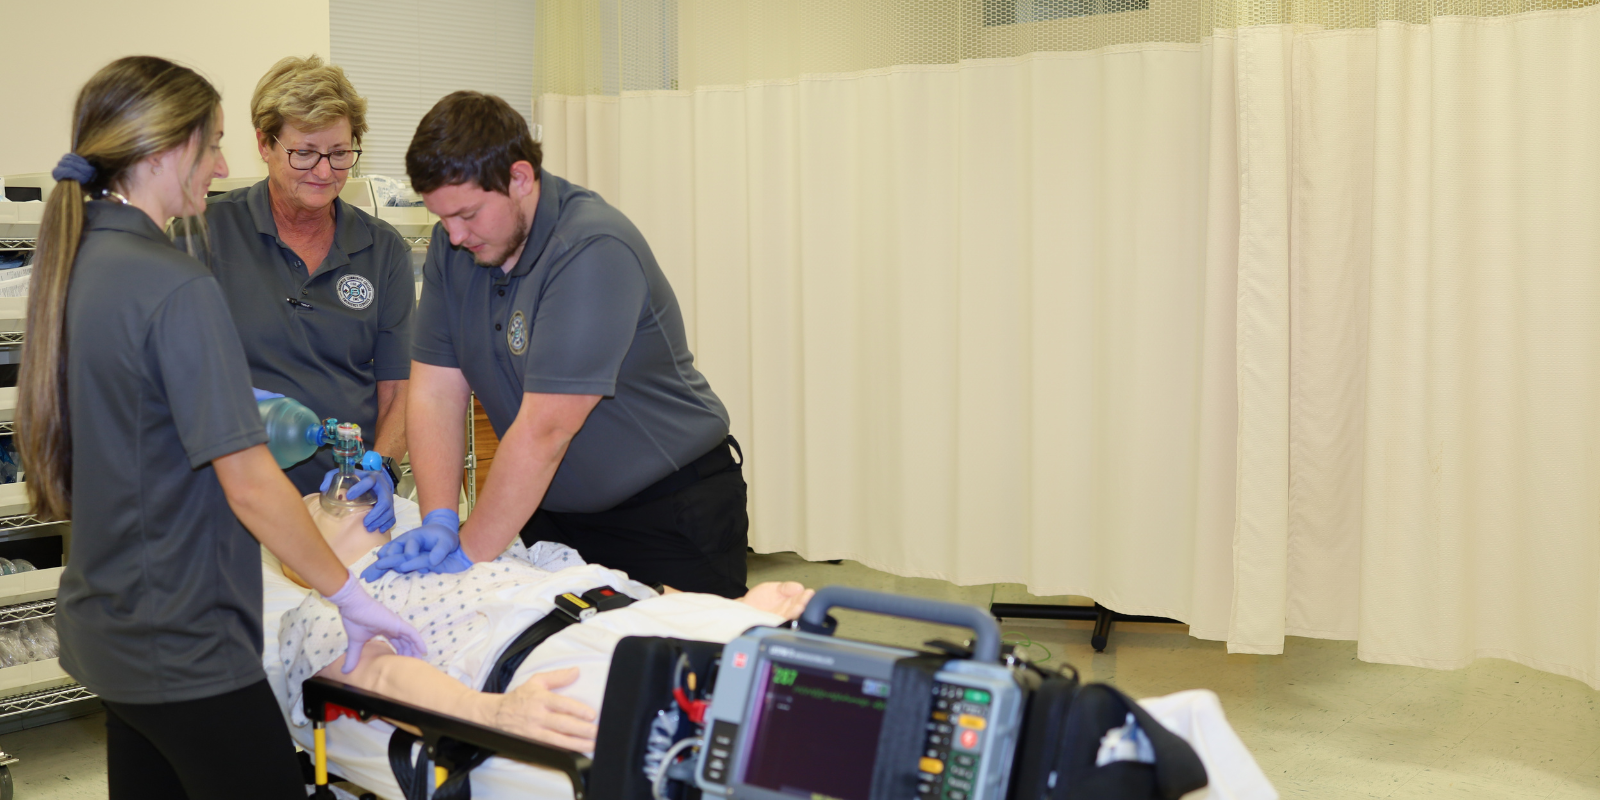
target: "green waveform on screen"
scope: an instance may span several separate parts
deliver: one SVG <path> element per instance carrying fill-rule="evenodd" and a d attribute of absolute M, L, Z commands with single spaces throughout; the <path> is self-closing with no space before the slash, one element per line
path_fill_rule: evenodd
<path fill-rule="evenodd" d="M 887 707 L 885 701 L 845 694 L 834 691 L 804 686 L 794 688 L 795 693 L 807 697 L 848 704 L 857 706 L 861 708 L 870 708 L 874 710 L 883 710 Z"/>

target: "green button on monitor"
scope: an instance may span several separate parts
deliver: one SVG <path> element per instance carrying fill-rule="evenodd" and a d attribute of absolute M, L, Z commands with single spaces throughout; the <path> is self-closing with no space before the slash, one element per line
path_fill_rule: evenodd
<path fill-rule="evenodd" d="M 991 696 L 989 692 L 982 690 L 969 688 L 965 690 L 965 700 L 972 703 L 985 705 L 990 702 Z"/>

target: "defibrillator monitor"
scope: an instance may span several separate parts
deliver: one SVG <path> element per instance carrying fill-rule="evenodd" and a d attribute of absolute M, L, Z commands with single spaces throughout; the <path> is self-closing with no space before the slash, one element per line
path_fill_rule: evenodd
<path fill-rule="evenodd" d="M 998 663 L 999 635 L 992 619 L 975 608 L 830 586 L 818 592 L 803 616 L 819 630 L 829 608 L 839 606 L 973 628 L 979 634 L 973 659 L 948 659 L 927 679 L 901 682 L 929 693 L 924 702 L 891 704 L 898 662 L 920 655 L 911 650 L 780 628 L 756 628 L 725 646 L 706 725 L 706 741 L 700 752 L 695 778 L 702 791 L 748 800 L 870 800 L 880 752 L 900 753 L 905 761 L 895 765 L 921 800 L 1004 800 L 1021 720 L 1024 695 L 1012 670 Z M 902 744 L 879 750 L 886 734 Z M 904 745 L 907 736 L 916 736 L 915 751 Z"/>

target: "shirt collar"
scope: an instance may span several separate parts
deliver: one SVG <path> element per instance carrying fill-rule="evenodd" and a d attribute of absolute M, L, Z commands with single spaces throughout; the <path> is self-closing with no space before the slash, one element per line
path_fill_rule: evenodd
<path fill-rule="evenodd" d="M 535 215 L 526 244 L 517 263 L 506 277 L 519 277 L 528 273 L 547 245 L 557 224 L 560 213 L 560 198 L 567 186 L 567 182 L 541 168 L 539 187 L 540 194 L 536 207 Z"/>
<path fill-rule="evenodd" d="M 111 200 L 93 200 L 85 205 L 86 222 L 85 227 L 89 230 L 114 230 L 126 232 L 165 244 L 176 246 L 160 227 L 159 228 L 146 212 L 134 206 Z"/>
<path fill-rule="evenodd" d="M 357 224 L 351 213 L 353 207 L 337 197 L 334 202 L 335 214 L 335 230 L 334 249 L 347 256 L 371 246 L 374 242 L 371 233 L 365 225 Z M 246 201 L 250 214 L 259 233 L 273 237 L 282 247 L 288 247 L 278 235 L 276 222 L 271 209 L 269 184 L 271 179 L 264 179 L 247 189 Z"/>

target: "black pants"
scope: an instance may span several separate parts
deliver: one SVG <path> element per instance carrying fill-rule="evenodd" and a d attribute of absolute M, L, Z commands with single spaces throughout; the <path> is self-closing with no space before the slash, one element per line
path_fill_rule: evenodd
<path fill-rule="evenodd" d="M 554 541 L 574 548 L 586 561 L 617 569 L 644 583 L 659 583 L 682 591 L 702 592 L 737 598 L 746 594 L 746 551 L 748 539 L 747 487 L 742 475 L 742 465 L 729 450 L 738 446 L 731 437 L 706 455 L 612 509 L 594 513 L 564 513 L 538 509 L 520 533 L 523 542 Z"/>
<path fill-rule="evenodd" d="M 110 800 L 153 799 L 304 800 L 306 793 L 293 742 L 266 679 L 253 685 L 214 697 L 165 704 L 127 704 L 105 701 L 107 733 L 108 785 Z"/>

